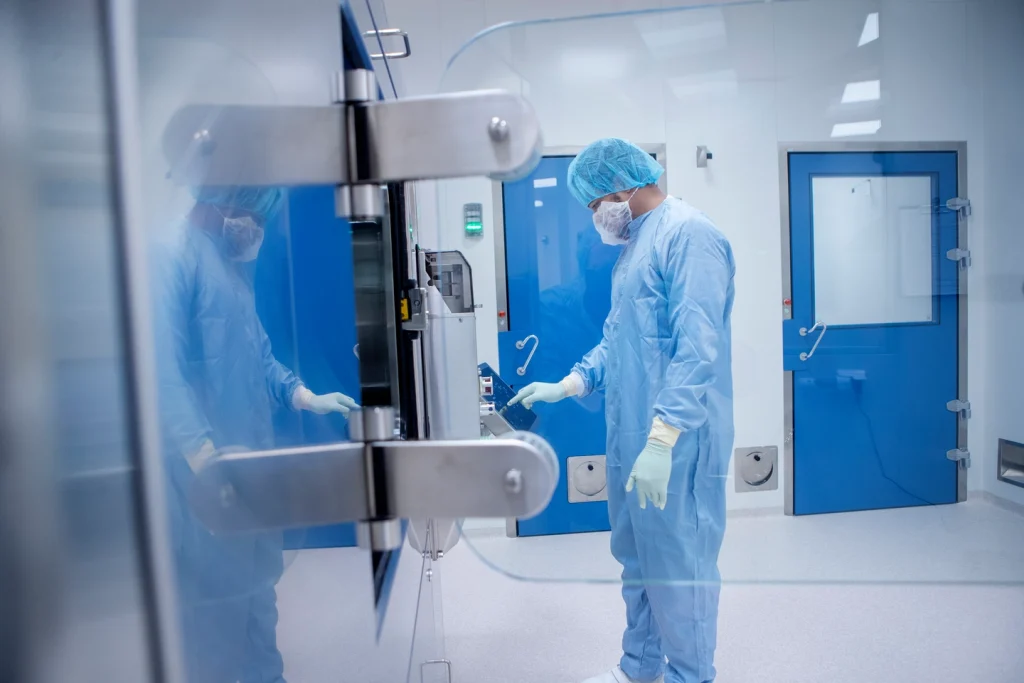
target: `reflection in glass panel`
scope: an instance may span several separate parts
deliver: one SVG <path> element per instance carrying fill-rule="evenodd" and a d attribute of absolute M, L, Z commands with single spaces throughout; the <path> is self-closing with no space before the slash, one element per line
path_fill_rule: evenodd
<path fill-rule="evenodd" d="M 932 239 L 932 179 L 927 176 L 875 176 L 871 177 L 816 177 L 812 180 L 814 267 L 815 278 L 814 301 L 815 319 L 832 326 L 895 323 L 928 322 L 933 320 L 933 261 L 937 252 Z"/>

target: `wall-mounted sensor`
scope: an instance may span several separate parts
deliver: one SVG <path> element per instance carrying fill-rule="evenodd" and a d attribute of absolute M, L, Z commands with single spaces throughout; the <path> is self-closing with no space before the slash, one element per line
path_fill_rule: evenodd
<path fill-rule="evenodd" d="M 707 146 L 701 145 L 697 147 L 696 156 L 696 164 L 698 168 L 706 168 L 708 165 L 708 161 L 713 160 L 713 155 L 709 150 Z"/>

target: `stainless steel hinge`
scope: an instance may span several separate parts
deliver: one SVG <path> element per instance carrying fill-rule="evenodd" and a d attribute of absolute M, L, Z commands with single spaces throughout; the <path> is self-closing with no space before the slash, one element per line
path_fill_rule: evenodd
<path fill-rule="evenodd" d="M 961 469 L 968 469 L 971 465 L 971 455 L 969 450 L 965 448 L 958 448 L 946 452 L 946 458 L 952 461 L 956 461 Z"/>
<path fill-rule="evenodd" d="M 964 219 L 970 216 L 972 212 L 971 201 L 966 198 L 954 197 L 946 202 L 946 208 L 958 214 L 958 218 Z"/>
<path fill-rule="evenodd" d="M 953 261 L 957 261 L 960 268 L 963 269 L 970 267 L 971 263 L 971 253 L 969 249 L 954 248 L 956 249 L 951 249 L 946 252 L 946 259 Z"/>
<path fill-rule="evenodd" d="M 395 520 L 458 519 L 467 517 L 522 518 L 539 514 L 550 500 L 560 475 L 556 456 L 548 444 L 529 432 L 498 439 L 405 441 L 393 439 L 393 412 L 388 408 L 355 410 L 348 416 L 353 442 L 249 452 L 228 452 L 216 455 L 201 467 L 189 491 L 190 504 L 199 518 L 215 533 L 236 533 L 326 525 L 353 521 L 366 522 L 365 535 L 369 546 L 392 547 L 402 539 Z"/>
<path fill-rule="evenodd" d="M 338 185 L 353 188 L 337 197 L 339 212 L 382 212 L 379 186 L 390 182 L 461 177 L 488 176 L 499 180 L 516 179 L 530 172 L 541 157 L 542 140 L 539 121 L 531 105 L 520 95 L 498 90 L 475 91 L 387 101 L 377 100 L 378 88 L 372 71 L 351 69 L 334 77 L 334 105 L 312 106 L 189 105 L 177 110 L 163 132 L 162 147 L 173 181 L 188 186 L 279 186 Z"/>
<path fill-rule="evenodd" d="M 970 401 L 957 399 L 947 402 L 946 407 L 950 412 L 958 413 L 958 416 L 963 419 L 970 419 L 971 415 L 971 405 Z"/>

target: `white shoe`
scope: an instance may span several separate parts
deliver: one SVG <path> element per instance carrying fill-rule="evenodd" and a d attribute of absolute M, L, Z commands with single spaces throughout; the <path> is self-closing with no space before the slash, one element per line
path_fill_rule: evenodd
<path fill-rule="evenodd" d="M 582 683 L 663 683 L 664 678 L 660 677 L 652 682 L 645 682 L 636 680 L 631 678 L 624 673 L 621 668 L 617 666 L 613 669 L 598 676 L 587 679 Z"/>

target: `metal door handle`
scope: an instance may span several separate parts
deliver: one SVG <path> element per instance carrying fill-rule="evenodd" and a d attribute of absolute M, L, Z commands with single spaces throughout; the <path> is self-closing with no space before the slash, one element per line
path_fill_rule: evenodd
<path fill-rule="evenodd" d="M 539 339 L 535 334 L 531 334 L 523 339 L 516 342 L 516 348 L 522 350 L 530 339 L 534 339 L 535 343 L 523 365 L 516 370 L 517 374 L 521 376 L 525 375 L 527 369 L 539 345 Z"/>
<path fill-rule="evenodd" d="M 818 321 L 809 329 L 805 327 L 800 328 L 799 333 L 802 336 L 806 336 L 819 328 L 822 329 L 809 352 L 802 352 L 799 357 L 801 361 L 806 361 L 813 356 L 827 330 L 827 324 L 821 321 Z"/>
<path fill-rule="evenodd" d="M 381 38 L 395 36 L 401 36 L 404 43 L 404 47 L 402 51 L 375 53 L 370 54 L 371 59 L 402 59 L 411 56 L 411 48 L 409 36 L 406 32 L 400 29 L 381 29 L 379 30 L 370 30 L 363 33 L 364 38 Z"/>

